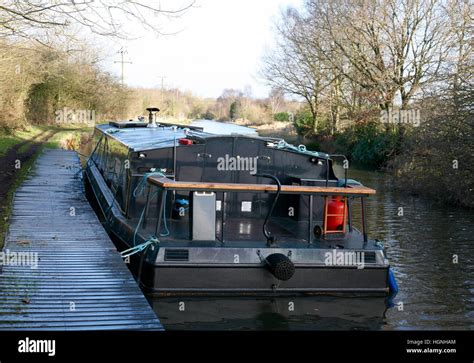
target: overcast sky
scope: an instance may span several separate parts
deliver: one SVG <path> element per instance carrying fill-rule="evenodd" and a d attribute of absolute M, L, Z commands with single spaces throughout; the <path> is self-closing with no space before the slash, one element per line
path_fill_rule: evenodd
<path fill-rule="evenodd" d="M 164 81 L 165 87 L 178 87 L 182 90 L 188 90 L 199 96 L 210 97 L 218 97 L 224 88 L 234 88 L 241 89 L 250 84 L 254 97 L 265 97 L 268 93 L 268 89 L 259 77 L 258 71 L 264 51 L 271 46 L 274 38 L 272 32 L 274 20 L 278 18 L 280 11 L 289 5 L 300 6 L 302 0 L 196 0 L 196 6 L 179 19 L 172 22 L 171 31 L 180 30 L 178 34 L 160 37 L 147 33 L 139 39 L 121 43 L 128 52 L 126 59 L 134 63 L 125 65 L 125 83 L 130 86 L 153 87 L 161 87 L 161 76 L 165 76 Z M 120 77 L 120 65 L 113 62 L 120 56 L 114 55 L 106 59 L 106 67 Z"/>

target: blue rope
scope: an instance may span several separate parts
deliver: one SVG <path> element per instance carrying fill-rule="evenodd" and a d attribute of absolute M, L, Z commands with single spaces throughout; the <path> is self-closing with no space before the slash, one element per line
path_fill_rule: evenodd
<path fill-rule="evenodd" d="M 163 173 L 159 172 L 147 172 L 149 173 L 145 173 L 140 181 L 135 188 L 133 192 L 133 196 L 136 197 L 139 195 L 143 194 L 143 192 L 146 186 L 147 178 L 151 176 L 155 176 L 166 177 Z"/>
<path fill-rule="evenodd" d="M 110 134 L 118 133 L 122 131 L 119 129 L 110 128 L 104 131 L 107 133 Z"/>
<path fill-rule="evenodd" d="M 139 245 L 133 247 L 123 251 L 121 253 L 122 258 L 126 258 L 137 253 L 142 251 L 150 245 L 155 244 L 159 244 L 160 242 L 157 238 L 151 237 L 149 237 L 151 238 L 144 242 Z"/>
<path fill-rule="evenodd" d="M 149 200 L 147 197 L 147 202 L 143 208 L 142 213 L 141 211 L 140 217 L 134 232 L 133 239 L 133 247 L 130 248 L 121 252 L 122 258 L 126 258 L 134 254 L 138 253 L 142 251 L 150 245 L 153 244 L 158 244 L 160 243 L 159 239 L 154 236 L 150 236 L 148 240 L 145 241 L 138 245 L 136 245 L 136 238 L 139 229 L 143 222 L 143 219 L 148 201 Z M 170 234 L 166 225 L 166 218 L 164 215 L 164 221 L 167 234 L 160 234 L 160 236 L 166 236 Z M 150 199 L 152 199 L 157 195 L 159 191 L 156 191 L 151 197 Z M 166 198 L 166 193 L 163 197 Z"/>
<path fill-rule="evenodd" d="M 301 153 L 313 156 L 327 158 L 330 156 L 327 154 L 315 151 L 311 151 L 307 150 L 306 146 L 301 144 L 297 147 L 293 145 L 288 143 L 284 140 L 280 140 L 276 145 L 277 150 L 278 149 L 287 149 L 295 151 Z"/>
<path fill-rule="evenodd" d="M 142 178 L 133 191 L 133 195 L 136 199 L 136 197 L 143 194 L 146 186 L 147 178 L 151 176 L 156 176 L 167 177 L 163 173 L 159 172 L 150 172 L 144 174 Z M 160 233 L 160 237 L 167 237 L 170 233 L 167 225 L 166 218 L 166 206 L 167 190 L 165 190 L 163 195 L 165 206 L 163 213 L 163 222 L 165 230 L 164 234 Z M 140 226 L 141 226 L 148 201 L 147 197 L 147 202 L 144 207 L 141 213 L 140 218 L 134 233 L 133 244 L 136 245 L 136 235 Z M 157 191 L 149 198 L 152 199 L 156 196 L 159 191 Z"/>

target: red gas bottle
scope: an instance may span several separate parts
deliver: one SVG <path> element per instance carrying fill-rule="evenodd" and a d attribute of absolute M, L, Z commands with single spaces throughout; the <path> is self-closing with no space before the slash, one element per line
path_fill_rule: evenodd
<path fill-rule="evenodd" d="M 338 230 L 342 231 L 344 226 L 345 220 L 345 202 L 341 196 L 334 196 L 328 201 L 327 210 L 327 222 L 326 231 L 334 231 Z"/>

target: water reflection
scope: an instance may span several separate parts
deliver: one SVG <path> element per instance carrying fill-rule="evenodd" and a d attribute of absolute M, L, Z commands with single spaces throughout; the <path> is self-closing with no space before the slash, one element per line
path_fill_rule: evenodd
<path fill-rule="evenodd" d="M 301 297 L 175 297 L 154 298 L 150 301 L 155 311 L 159 313 L 160 320 L 167 330 L 349 330 L 381 330 L 385 322 L 385 316 L 387 308 L 386 298 L 380 297 L 346 297 L 324 296 L 306 296 Z"/>

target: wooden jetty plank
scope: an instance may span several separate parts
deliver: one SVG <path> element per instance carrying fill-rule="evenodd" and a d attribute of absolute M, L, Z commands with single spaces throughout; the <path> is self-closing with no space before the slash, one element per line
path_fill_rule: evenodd
<path fill-rule="evenodd" d="M 33 259 L 26 265 L 3 264 L 0 268 L 0 330 L 115 330 L 120 329 L 149 330 L 163 330 L 162 326 L 85 197 L 80 174 L 80 162 L 76 152 L 62 150 L 47 150 L 38 158 L 34 171 L 17 190 L 15 194 L 9 228 L 3 253 L 33 257 L 36 253 L 38 258 L 36 267 Z"/>

